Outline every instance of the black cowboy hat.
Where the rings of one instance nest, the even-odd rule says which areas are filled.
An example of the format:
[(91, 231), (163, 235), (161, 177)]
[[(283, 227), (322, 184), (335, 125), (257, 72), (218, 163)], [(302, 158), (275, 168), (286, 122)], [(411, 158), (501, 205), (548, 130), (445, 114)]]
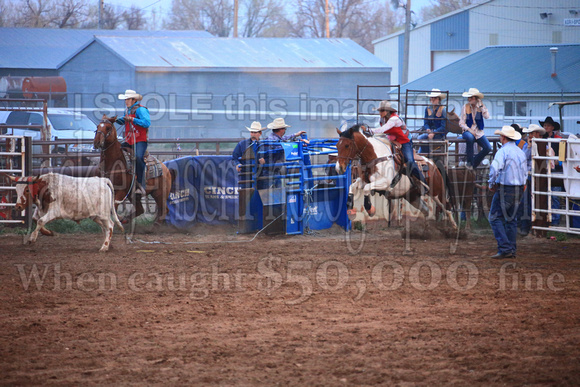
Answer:
[(560, 125), (559, 123), (554, 121), (551, 116), (549, 116), (543, 121), (539, 121), (540, 124), (543, 128), (544, 123), (546, 122), (552, 124), (554, 127), (554, 131), (559, 131), (560, 129)]
[(520, 125), (514, 123), (514, 124), (509, 125), (515, 129), (515, 130), (521, 134), (523, 133), (523, 130), (521, 126), (520, 128)]

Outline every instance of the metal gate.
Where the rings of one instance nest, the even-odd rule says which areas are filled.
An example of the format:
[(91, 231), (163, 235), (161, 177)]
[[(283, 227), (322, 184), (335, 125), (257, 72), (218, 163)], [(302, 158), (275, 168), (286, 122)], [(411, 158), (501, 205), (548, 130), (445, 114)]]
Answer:
[(16, 199), (16, 189), (6, 174), (17, 176), (29, 176), (31, 172), (32, 160), (31, 142), (31, 137), (0, 135), (0, 224), (7, 226), (14, 225), (30, 227), (32, 218), (31, 211), (24, 211), (21, 213), (14, 210)]

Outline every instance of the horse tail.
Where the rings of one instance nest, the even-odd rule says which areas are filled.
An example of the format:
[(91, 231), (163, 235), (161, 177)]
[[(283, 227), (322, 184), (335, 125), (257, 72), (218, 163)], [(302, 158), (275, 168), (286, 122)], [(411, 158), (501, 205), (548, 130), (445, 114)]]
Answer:
[(175, 169), (169, 168), (168, 168), (170, 173), (171, 181), (170, 187), (170, 192), (174, 192), (175, 188), (176, 176), (177, 172)]
[(435, 164), (441, 175), (444, 182), (445, 191), (443, 195), (448, 197), (447, 203), (450, 203), (451, 207), (455, 212), (456, 208), (456, 200), (452, 184), (449, 178), (446, 168), (441, 160), (437, 160)]

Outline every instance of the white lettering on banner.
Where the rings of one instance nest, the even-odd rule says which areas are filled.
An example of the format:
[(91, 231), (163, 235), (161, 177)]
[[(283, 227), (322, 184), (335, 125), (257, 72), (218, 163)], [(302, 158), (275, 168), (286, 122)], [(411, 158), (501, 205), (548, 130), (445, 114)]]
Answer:
[(183, 202), (189, 200), (190, 193), (189, 189), (182, 189), (184, 190), (179, 190), (175, 192), (170, 192), (169, 197), (172, 204)]
[(211, 199), (238, 199), (238, 187), (225, 187), (209, 186), (205, 186), (204, 189), (204, 197)]

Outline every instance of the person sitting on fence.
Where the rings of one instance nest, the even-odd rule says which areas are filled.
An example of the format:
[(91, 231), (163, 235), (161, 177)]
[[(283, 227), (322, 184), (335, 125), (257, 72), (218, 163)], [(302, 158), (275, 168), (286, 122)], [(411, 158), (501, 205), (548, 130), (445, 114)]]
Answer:
[[(254, 161), (247, 158), (246, 153), (250, 147), (253, 147), (253, 155), (255, 156), (258, 150), (257, 144), (264, 129), (259, 122), (252, 122), (251, 126), (246, 128), (250, 133), (250, 138), (240, 141), (236, 146), (232, 154), (232, 158), (236, 164), (236, 168), (238, 172), (241, 172), (243, 165), (250, 164)], [(258, 161), (260, 165), (264, 165), (265, 161), (264, 157), (260, 157)], [(244, 180), (249, 180), (249, 175), (245, 174), (240, 178)], [(248, 184), (244, 184), (243, 187), (249, 186)], [(260, 175), (259, 170), (256, 174)]]
[[(440, 89), (432, 89), (431, 93), (426, 93), (426, 96), (429, 97), (430, 105), (425, 108), (424, 120), (424, 124), (421, 130), (426, 132), (417, 137), (418, 140), (442, 140), (446, 138), (447, 132), (446, 125), (447, 113), (445, 108), (442, 104), (442, 100), (446, 97), (446, 93), (441, 93)], [(430, 145), (423, 145), (420, 149), (421, 153), (426, 154), (430, 153)]]
[(295, 133), (291, 135), (286, 135), (286, 129), (292, 126), (285, 124), (284, 118), (276, 118), (271, 123), (267, 125), (267, 128), (272, 130), (271, 134), (264, 140), (271, 141), (294, 141), (298, 139), (301, 135), (306, 133), (306, 131), (300, 131)]
[[(543, 136), (544, 139), (560, 139), (563, 137), (558, 133), (560, 130), (560, 124), (554, 121), (552, 117), (548, 116), (544, 121), (539, 121), (540, 125), (544, 128), (546, 132)], [(563, 167), (561, 162), (555, 159), (551, 165), (552, 166), (551, 173), (554, 174), (563, 174)], [(554, 179), (552, 182), (552, 191), (557, 192), (563, 192), (564, 189), (563, 184), (563, 180), (559, 179)], [(551, 196), (551, 205), (552, 209), (560, 209), (560, 196)], [(559, 156), (559, 142), (551, 142), (547, 145), (552, 149), (555, 156)], [(552, 214), (552, 220), (551, 225), (556, 226), (560, 223), (560, 214)]]
[(384, 134), (401, 144), (401, 150), (407, 166), (407, 174), (413, 184), (418, 187), (422, 195), (428, 194), (429, 187), (426, 183), (424, 176), (414, 160), (413, 147), (412, 142), (409, 137), (409, 132), (406, 125), (403, 121), (397, 114), (397, 109), (391, 106), (390, 101), (381, 101), (377, 110), (380, 115), (380, 121), (381, 126), (377, 128), (371, 128), (370, 131), (374, 134)]
[[(468, 91), (463, 93), (462, 96), (468, 98), (468, 103), (463, 106), (460, 118), (460, 125), (463, 131), (462, 136), (466, 143), (467, 166), (476, 169), (483, 160), (487, 154), (491, 152), (492, 147), (484, 133), (484, 119), (489, 119), (490, 117), (487, 107), (483, 104), (482, 100), (484, 96), (477, 88), (470, 88)], [(475, 142), (483, 149), (474, 157), (474, 153), (473, 146)]]
[[(528, 174), (526, 186), (526, 189), (518, 208), (517, 221), (518, 234), (522, 236), (527, 236), (531, 230), (531, 181), (532, 159), (532, 155), (536, 155), (538, 154), (537, 150), (532, 151), (532, 140), (535, 138), (541, 138), (545, 131), (543, 128), (536, 124), (532, 124), (527, 128), (523, 128), (522, 132), (528, 135), (526, 147), (521, 148), (525, 155), (527, 160), (526, 167)], [(534, 148), (537, 148), (537, 144)]]

